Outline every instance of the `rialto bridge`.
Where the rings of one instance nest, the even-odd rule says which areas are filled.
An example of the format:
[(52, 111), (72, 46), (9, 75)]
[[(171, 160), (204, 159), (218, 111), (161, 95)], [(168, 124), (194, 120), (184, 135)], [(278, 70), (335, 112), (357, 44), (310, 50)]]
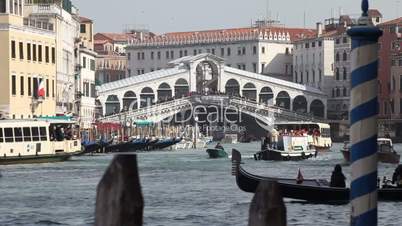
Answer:
[(218, 94), (239, 99), (240, 98), (249, 103), (262, 104), (261, 106), (270, 106), (277, 111), (305, 115), (309, 115), (319, 118), (326, 118), (326, 112), (327, 96), (321, 91), (314, 88), (259, 74), (233, 68), (224, 65), (224, 60), (214, 55), (208, 54), (199, 54), (201, 55), (183, 57), (169, 63), (169, 68), (148, 73), (105, 84), (99, 87), (98, 91), (100, 104), (104, 115), (118, 115), (122, 112), (140, 112), (144, 108), (155, 108), (159, 105), (163, 106), (172, 101), (194, 95), (214, 95)]

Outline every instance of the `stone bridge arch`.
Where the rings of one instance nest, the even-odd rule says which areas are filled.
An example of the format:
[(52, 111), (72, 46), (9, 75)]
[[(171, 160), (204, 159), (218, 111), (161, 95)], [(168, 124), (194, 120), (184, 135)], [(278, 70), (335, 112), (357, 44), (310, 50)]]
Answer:
[(140, 99), (140, 107), (143, 108), (151, 105), (154, 104), (155, 100), (155, 95), (153, 89), (149, 87), (145, 87), (141, 90)]
[(117, 113), (119, 113), (121, 108), (120, 107), (120, 101), (117, 95), (109, 95), (106, 100), (105, 105), (105, 115), (109, 115)]
[(123, 97), (123, 110), (130, 110), (137, 109), (138, 107), (137, 97), (135, 93), (136, 92), (130, 91), (126, 91)]
[(160, 84), (157, 91), (158, 101), (159, 102), (163, 102), (168, 100), (172, 98), (172, 90), (169, 84), (165, 82), (164, 82)]
[(291, 104), (291, 99), (289, 93), (285, 91), (281, 91), (277, 94), (276, 99), (276, 106), (286, 109), (290, 110)]

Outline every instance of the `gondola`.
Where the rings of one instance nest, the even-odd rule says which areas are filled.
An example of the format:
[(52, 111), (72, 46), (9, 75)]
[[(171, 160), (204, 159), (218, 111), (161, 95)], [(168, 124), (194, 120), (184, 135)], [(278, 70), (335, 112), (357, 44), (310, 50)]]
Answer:
[(170, 138), (166, 139), (160, 140), (151, 146), (153, 150), (160, 150), (166, 148), (167, 148), (180, 142), (181, 140), (181, 138)]
[(95, 142), (85, 141), (86, 142), (82, 142), (83, 151), (79, 154), (82, 155), (89, 154), (95, 152), (97, 152), (100, 148), (101, 150), (102, 146), (99, 142)]
[[(337, 188), (329, 186), (329, 182), (325, 179), (304, 179), (301, 183), (297, 183), (296, 179), (287, 179), (271, 177), (265, 177), (252, 174), (247, 172), (240, 166), (241, 160), (241, 154), (236, 150), (232, 150), (232, 174), (236, 176), (236, 183), (240, 189), (246, 192), (255, 193), (260, 181), (274, 181), (278, 183), (283, 197), (305, 201), (310, 203), (331, 204), (344, 204), (349, 203), (349, 198), (350, 188)], [(402, 189), (389, 186), (378, 189), (378, 199), (384, 201), (402, 201)]]

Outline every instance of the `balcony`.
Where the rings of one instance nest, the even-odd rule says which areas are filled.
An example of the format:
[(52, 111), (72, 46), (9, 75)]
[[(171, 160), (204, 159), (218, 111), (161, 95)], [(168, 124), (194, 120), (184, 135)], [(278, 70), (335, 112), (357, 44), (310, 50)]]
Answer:
[(36, 5), (32, 5), (32, 14), (37, 15), (52, 15), (56, 14), (57, 15), (61, 15), (62, 11), (62, 9), (56, 5), (54, 4), (34, 4)]

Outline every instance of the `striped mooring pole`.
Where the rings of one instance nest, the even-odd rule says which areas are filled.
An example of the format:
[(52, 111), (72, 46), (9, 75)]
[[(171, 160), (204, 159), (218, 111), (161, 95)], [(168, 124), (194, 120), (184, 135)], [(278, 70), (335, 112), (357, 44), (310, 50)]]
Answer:
[(373, 26), (368, 16), (368, 0), (362, 0), (362, 16), (359, 20), (359, 25), (355, 26), (348, 30), (348, 34), (352, 40), (351, 63), (352, 78), (351, 79), (351, 101), (350, 105), (351, 111), (350, 123), (351, 163), (351, 190), (350, 194), (351, 204), (351, 226), (377, 226), (378, 219), (377, 212), (377, 170), (378, 166), (377, 157), (377, 138), (378, 128), (377, 124), (378, 108), (377, 87), (378, 83), (377, 79), (378, 63), (378, 39), (383, 34), (381, 30)]

